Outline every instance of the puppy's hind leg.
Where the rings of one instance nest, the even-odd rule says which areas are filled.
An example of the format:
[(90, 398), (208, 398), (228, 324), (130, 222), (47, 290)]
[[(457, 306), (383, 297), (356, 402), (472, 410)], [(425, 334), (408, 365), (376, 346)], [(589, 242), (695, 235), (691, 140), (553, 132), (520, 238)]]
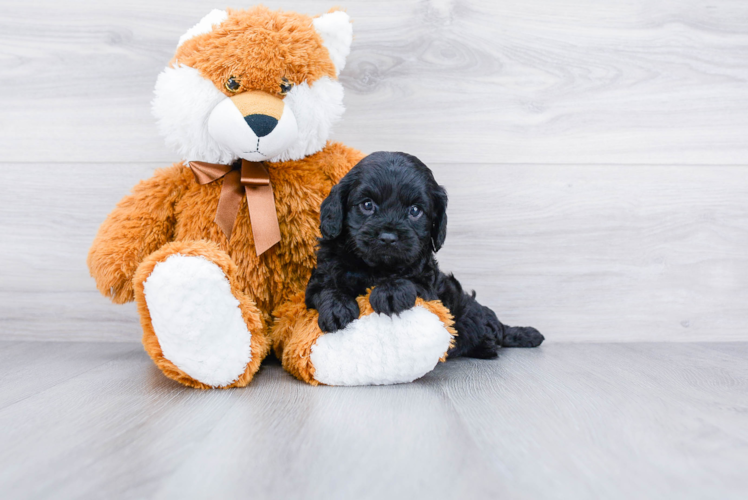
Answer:
[(544, 340), (544, 336), (536, 329), (532, 327), (513, 327), (502, 324), (491, 309), (482, 305), (486, 318), (486, 322), (492, 326), (492, 328), (502, 332), (499, 342), (502, 347), (538, 347)]
[(463, 303), (461, 307), (450, 309), (455, 321), (454, 327), (458, 334), (455, 340), (455, 346), (448, 352), (448, 357), (454, 357), (463, 356), (482, 359), (495, 359), (501, 346), (502, 327), (500, 323), (496, 325), (486, 321), (486, 317), (478, 303), (473, 299), (472, 302)]
[(448, 353), (448, 357), (456, 357), (463, 356), (484, 359), (491, 359), (497, 357), (503, 335), (503, 326), (489, 308), (482, 307), (475, 299), (475, 294), (470, 295), (464, 292), (458, 280), (452, 275), (440, 274), (437, 283), (437, 296), (450, 311), (454, 319), (454, 327), (457, 332), (455, 340), (455, 345)]
[(505, 334), (502, 343), (502, 347), (537, 347), (544, 341), (544, 337), (538, 330), (533, 327), (505, 327)]
[(456, 343), (455, 347), (448, 352), (450, 357), (464, 356), (485, 359), (489, 359), (497, 357), (499, 349), (503, 347), (535, 347), (541, 344), (544, 339), (543, 335), (532, 327), (512, 327), (502, 324), (491, 309), (478, 303), (475, 298), (475, 292), (471, 295), (464, 292), (460, 284), (453, 275), (442, 275), (439, 280), (438, 293), (440, 300), (450, 309), (455, 321), (454, 327), (457, 332)]

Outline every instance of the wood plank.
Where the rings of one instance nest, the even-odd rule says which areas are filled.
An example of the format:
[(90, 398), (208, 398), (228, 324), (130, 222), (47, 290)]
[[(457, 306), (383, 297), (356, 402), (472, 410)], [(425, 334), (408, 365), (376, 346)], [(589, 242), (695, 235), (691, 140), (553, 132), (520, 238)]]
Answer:
[[(452, 359), (413, 384), (384, 387), (312, 387), (292, 379), (277, 363), (267, 362), (249, 388), (225, 391), (199, 391), (185, 388), (162, 377), (141, 349), (114, 351), (105, 343), (77, 345), (79, 356), (46, 342), (19, 342), (18, 365), (26, 364), (44, 380), (61, 371), (75, 375), (47, 388), (29, 379), (16, 379), (20, 399), (0, 409), (0, 496), (7, 498), (173, 498), (177, 497), (328, 498), (524, 498), (623, 499), (627, 498), (740, 499), (748, 489), (744, 472), (748, 457), (748, 343), (547, 344), (537, 349), (506, 349), (497, 360)], [(0, 362), (0, 380), (9, 380), (16, 368)]]
[[(422, 498), (505, 498), (510, 490), (498, 481), (496, 471), (485, 466), (483, 455), (463, 431), (464, 426), (451, 406), (439, 393), (414, 384), (386, 387), (351, 388), (335, 387), (310, 387), (291, 378), (276, 366), (273, 371), (267, 370), (252, 388), (252, 395), (242, 399), (213, 429), (209, 439), (204, 440), (174, 473), (163, 481), (154, 498), (171, 498), (190, 494), (200, 497), (230, 498), (241, 490), (257, 498), (337, 498), (341, 499)], [(238, 427), (246, 430), (240, 433), (234, 432)]]
[(114, 306), (99, 294), (86, 266), (86, 255), (99, 225), (116, 204), (139, 180), (150, 177), (156, 167), (165, 165), (145, 164), (82, 165), (62, 164), (50, 169), (46, 164), (3, 165), (9, 176), (0, 186), (0, 231), (7, 236), (0, 242), (0, 273), (3, 277), (0, 293), (0, 338), (76, 340), (138, 341), (142, 332), (134, 305)]
[(536, 350), (505, 350), (495, 364), (460, 358), (448, 366), (427, 376), (428, 383), (444, 389), (471, 435), (494, 467), (507, 472), (515, 487), (531, 498), (743, 498), (748, 489), (743, 468), (748, 461), (748, 435), (746, 421), (748, 374), (748, 345), (727, 343), (736, 354), (733, 358), (704, 348), (703, 344), (627, 344), (551, 344)]
[(89, 280), (92, 288), (81, 292), (63, 290), (50, 292), (38, 291), (14, 292), (0, 291), (0, 310), (3, 316), (0, 320), (0, 339), (74, 341), (139, 342), (142, 332), (138, 315), (134, 303), (119, 305), (112, 304), (96, 290), (92, 280), (86, 277), (85, 265), (70, 270), (71, 279)]
[(443, 269), (452, 271), (508, 324), (532, 324), (547, 334), (548, 339), (582, 341), (601, 340), (712, 340), (745, 339), (748, 314), (748, 256), (744, 250), (748, 245), (748, 170), (740, 167), (560, 166), (438, 166), (434, 167), (436, 178), (447, 187), (450, 197), (448, 238), (439, 259)]
[(0, 403), (0, 410), (31, 396), (52, 388), (92, 369), (133, 352), (143, 350), (141, 346), (135, 343), (93, 342), (1, 342), (0, 347)]
[[(447, 187), (450, 197), (448, 239), (438, 256), (443, 270), (454, 272), (468, 289), (477, 289), (479, 299), (491, 307), (509, 324), (532, 324), (545, 333), (550, 341), (695, 340), (747, 339), (748, 304), (748, 206), (748, 169), (741, 167), (717, 167), (501, 165), (432, 165), (437, 179)], [(40, 164), (4, 164), (5, 181), (0, 187), (0, 233), (6, 236), (0, 243), (0, 336), (5, 339), (138, 340), (141, 334), (134, 306), (112, 306), (96, 291), (85, 264), (86, 253), (100, 222), (132, 185), (152, 172), (153, 164), (120, 165), (68, 164), (47, 170), (40, 179), (28, 174), (44, 169)]]
[[(462, 440), (454, 414), (435, 394), (412, 385), (378, 389), (380, 396), (361, 401), (359, 393), (332, 388), (338, 398), (295, 380), (275, 363), (264, 368), (250, 389), (225, 391), (198, 391), (178, 386), (157, 373), (144, 352), (128, 352), (75, 378), (28, 397), (0, 411), (0, 465), (0, 491), (12, 496), (65, 498), (94, 495), (154, 498), (159, 490), (184, 487), (182, 476), (207, 478), (191, 486), (193, 496), (233, 496), (250, 488), (259, 499), (292, 490), (309, 492), (312, 497), (324, 497), (324, 491), (350, 489), (358, 499), (361, 483), (346, 486), (341, 480), (347, 472), (333, 477), (325, 472), (336, 462), (353, 474), (368, 479), (367, 468), (372, 464), (398, 482), (398, 489), (406, 493), (467, 491), (484, 498), (504, 490), (491, 484), (473, 445)], [(358, 404), (356, 415), (374, 411), (378, 417), (359, 419), (360, 426), (353, 425), (345, 410), (353, 404)], [(392, 492), (391, 482), (367, 487), (372, 499), (378, 491)], [(27, 474), (40, 467), (47, 471), (42, 480), (29, 483)], [(312, 460), (326, 440), (332, 446), (322, 462)], [(231, 457), (230, 467), (213, 467)], [(405, 438), (417, 446), (399, 447)], [(204, 472), (196, 476), (189, 471), (196, 467)], [(205, 468), (205, 459), (214, 465)], [(316, 439), (306, 440), (306, 432)], [(238, 404), (237, 412), (228, 410)]]
[[(602, 6), (593, 0), (510, 2), (388, 0), (375, 3), (351, 0), (345, 4), (355, 23), (356, 37), (348, 65), (340, 78), (347, 88), (347, 115), (334, 137), (363, 150), (405, 150), (430, 161), (540, 163), (744, 164), (748, 150), (748, 4), (740, 0), (719, 0), (708, 4), (694, 0), (635, 1)], [(148, 109), (156, 76), (171, 57), (178, 37), (216, 4), (199, 0), (101, 2), (44, 0), (40, 1), (5, 1), (0, 8), (0, 44), (4, 71), (0, 77), (0, 145), (5, 161), (170, 162), (177, 159), (160, 140)], [(325, 1), (277, 0), (265, 4), (314, 14), (326, 11), (331, 4)]]
[[(78, 361), (90, 368), (79, 375), (46, 390), (34, 393), (0, 411), (0, 420), (13, 424), (0, 430), (0, 492), (4, 498), (63, 498), (104, 496), (108, 498), (127, 496), (128, 491), (141, 492), (128, 496), (141, 498), (181, 460), (195, 442), (202, 439), (235, 401), (236, 392), (228, 391), (195, 391), (164, 378), (140, 347), (130, 343), (130, 349), (113, 358), (103, 353)], [(46, 376), (50, 375), (49, 365), (26, 359)]]

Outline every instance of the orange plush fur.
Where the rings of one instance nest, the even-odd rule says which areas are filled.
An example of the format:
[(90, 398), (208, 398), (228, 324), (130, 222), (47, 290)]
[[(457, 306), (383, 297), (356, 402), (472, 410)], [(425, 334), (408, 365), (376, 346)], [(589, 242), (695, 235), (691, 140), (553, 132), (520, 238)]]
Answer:
[(200, 35), (189, 40), (179, 47), (172, 62), (186, 65), (199, 70), (202, 76), (209, 79), (228, 96), (234, 95), (224, 88), (224, 82), (231, 76), (237, 77), (241, 83), (240, 91), (259, 90), (273, 94), (277, 93), (279, 80), (283, 77), (296, 84), (304, 82), (312, 83), (324, 75), (335, 79), (335, 70), (320, 37), (311, 25), (309, 16), (293, 12), (272, 11), (263, 6), (258, 6), (245, 11), (229, 10), (229, 19), (211, 33)]
[[(229, 242), (214, 220), (223, 180), (200, 186), (184, 162), (178, 162), (140, 183), (117, 206), (101, 226), (88, 255), (88, 265), (100, 291), (117, 304), (136, 300), (144, 332), (143, 341), (146, 351), (168, 377), (190, 386), (204, 388), (209, 387), (189, 376), (164, 357), (153, 329), (142, 285), (157, 264), (173, 254), (202, 256), (217, 264), (226, 274), (252, 337), (252, 359), (245, 373), (227, 387), (247, 385), (268, 351), (272, 310), (304, 290), (315, 261), (314, 250), (319, 233), (319, 206), (335, 183), (363, 157), (360, 152), (337, 143), (328, 143), (323, 150), (296, 161), (267, 163), (282, 237), (281, 242), (258, 257), (255, 251), (246, 198), (242, 202)], [(237, 76), (242, 83), (241, 91), (260, 90), (276, 95), (281, 77), (296, 83), (311, 83), (324, 75), (335, 79), (335, 69), (321, 38), (312, 25), (310, 16), (290, 12), (274, 12), (260, 6), (245, 11), (231, 11), (227, 21), (212, 32), (196, 36), (180, 46), (173, 62), (193, 67), (225, 94), (224, 83), (229, 76)]]
[[(196, 387), (207, 387), (179, 370), (163, 357), (151, 326), (141, 285), (157, 263), (173, 253), (196, 255), (181, 250), (212, 242), (209, 252), (199, 254), (212, 260), (227, 272), (232, 288), (251, 298), (251, 307), (242, 307), (253, 341), (258, 335), (269, 336), (269, 332), (259, 325), (272, 325), (271, 311), (304, 290), (315, 263), (314, 251), (319, 233), (319, 206), (335, 183), (362, 158), (362, 154), (341, 144), (331, 143), (321, 151), (302, 160), (267, 164), (274, 195), (282, 238), (280, 243), (258, 257), (255, 251), (246, 199), (242, 201), (230, 242), (213, 221), (223, 181), (200, 186), (194, 179), (192, 172), (181, 163), (160, 171), (135, 187), (131, 195), (125, 197), (102, 225), (89, 253), (88, 264), (100, 291), (119, 304), (137, 299), (144, 331), (143, 341), (146, 350), (166, 375), (182, 383)], [(251, 364), (258, 368), (265, 351), (256, 353), (253, 345)], [(242, 379), (245, 385), (252, 379), (250, 375)], [(174, 247), (176, 241), (183, 245)]]

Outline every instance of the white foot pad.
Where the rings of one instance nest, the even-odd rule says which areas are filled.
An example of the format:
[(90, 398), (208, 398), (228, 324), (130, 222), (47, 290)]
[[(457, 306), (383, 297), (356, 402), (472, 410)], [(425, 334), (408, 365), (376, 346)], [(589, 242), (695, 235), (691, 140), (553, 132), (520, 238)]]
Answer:
[(214, 387), (227, 385), (235, 381), (245, 370), (251, 358), (251, 335), (242, 316), (238, 301), (231, 292), (228, 280), (219, 266), (202, 257), (174, 254), (156, 265), (153, 271), (144, 284), (144, 293), (154, 329), (165, 358), (196, 380)]
[(384, 385), (410, 382), (421, 377), (433, 369), (449, 348), (451, 336), (439, 318), (423, 307), (417, 306), (396, 316), (372, 313), (351, 323), (343, 330), (322, 335), (312, 347), (310, 358), (315, 369), (314, 379), (324, 384), (343, 386), (370, 385)]

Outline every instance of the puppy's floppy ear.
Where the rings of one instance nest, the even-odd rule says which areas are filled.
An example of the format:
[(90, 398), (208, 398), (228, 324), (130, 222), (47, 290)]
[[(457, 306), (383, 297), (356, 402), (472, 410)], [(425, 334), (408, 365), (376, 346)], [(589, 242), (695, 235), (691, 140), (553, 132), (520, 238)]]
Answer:
[(432, 191), (433, 211), (433, 218), (431, 232), (431, 241), (435, 253), (442, 247), (446, 238), (447, 228), (447, 216), (446, 212), (448, 199), (446, 191), (443, 186), (438, 186)]
[(330, 240), (339, 236), (342, 231), (345, 216), (348, 194), (350, 190), (352, 182), (352, 177), (350, 173), (333, 187), (329, 195), (321, 204), (320, 219), (320, 228), (323, 239)]

